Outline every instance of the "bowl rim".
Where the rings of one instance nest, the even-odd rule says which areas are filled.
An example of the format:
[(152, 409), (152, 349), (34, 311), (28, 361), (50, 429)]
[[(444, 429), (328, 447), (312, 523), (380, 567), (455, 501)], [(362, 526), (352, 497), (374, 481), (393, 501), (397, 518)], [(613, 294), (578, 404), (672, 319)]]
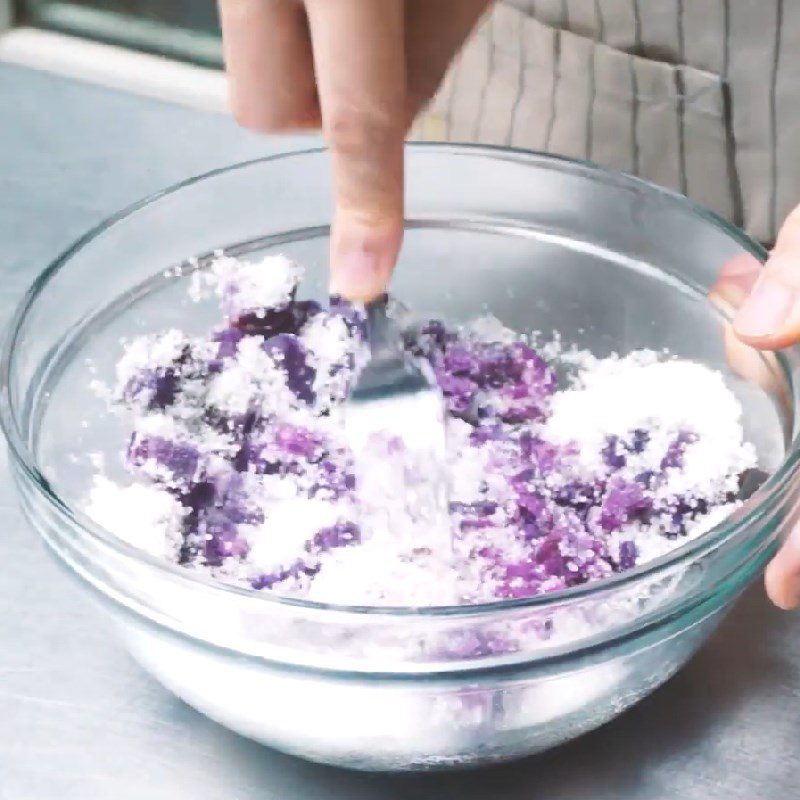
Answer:
[[(263, 602), (316, 612), (425, 619), (435, 617), (471, 617), (558, 605), (624, 587), (679, 565), (730, 540), (764, 514), (800, 461), (799, 436), (791, 440), (781, 463), (733, 518), (729, 517), (701, 535), (666, 554), (627, 571), (581, 585), (529, 597), (463, 605), (415, 606), (373, 606), (327, 603), (283, 596), (225, 583), (217, 579), (185, 569), (128, 544), (59, 497), (37, 465), (37, 461), (22, 432), (10, 395), (11, 374), (18, 336), (28, 314), (53, 277), (68, 265), (73, 256), (100, 236), (129, 217), (171, 195), (209, 179), (279, 161), (327, 155), (327, 147), (314, 147), (282, 152), (238, 162), (189, 177), (146, 196), (102, 220), (70, 244), (31, 283), (6, 326), (0, 357), (0, 428), (4, 432), (13, 461), (51, 507), (70, 524), (124, 558), (131, 559), (187, 586), (195, 585), (253, 602)], [(407, 142), (406, 150), (439, 152), (451, 156), (492, 158), (575, 174), (630, 189), (654, 193), (680, 205), (727, 235), (762, 264), (767, 259), (768, 250), (722, 217), (677, 192), (623, 172), (606, 169), (590, 161), (506, 146), (451, 142)]]

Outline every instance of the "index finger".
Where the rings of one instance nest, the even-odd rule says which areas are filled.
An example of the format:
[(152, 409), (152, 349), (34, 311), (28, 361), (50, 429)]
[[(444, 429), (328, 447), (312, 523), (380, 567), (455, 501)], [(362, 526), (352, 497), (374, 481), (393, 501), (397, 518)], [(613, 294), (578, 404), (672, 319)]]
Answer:
[(306, 0), (324, 133), (332, 151), (336, 208), (331, 240), (331, 289), (353, 300), (369, 300), (385, 291), (397, 257), (403, 229), (403, 157), (406, 81), (404, 50), (404, 17), (402, 0)]

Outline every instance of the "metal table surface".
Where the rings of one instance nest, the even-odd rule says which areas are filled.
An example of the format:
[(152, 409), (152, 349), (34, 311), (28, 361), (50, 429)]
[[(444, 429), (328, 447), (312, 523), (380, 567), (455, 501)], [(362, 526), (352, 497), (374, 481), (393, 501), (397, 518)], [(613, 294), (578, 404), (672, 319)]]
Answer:
[[(582, 799), (776, 800), (797, 795), (800, 768), (800, 618), (770, 609), (759, 585), (752, 588), (697, 657), (667, 685), (613, 723), (558, 750), (507, 766), (458, 774), (393, 776), (360, 774), (309, 764), (271, 751), (232, 734), (181, 703), (142, 672), (108, 633), (105, 624), (80, 590), (53, 562), (20, 517), (2, 450), (0, 484), (0, 798), (4, 800), (309, 800), (323, 798), (399, 800), (460, 797), (464, 800), (578, 800)], [(34, 275), (76, 236), (110, 212), (166, 184), (222, 164), (308, 143), (308, 139), (265, 140), (238, 130), (232, 121), (0, 64), (0, 315), (4, 320)]]

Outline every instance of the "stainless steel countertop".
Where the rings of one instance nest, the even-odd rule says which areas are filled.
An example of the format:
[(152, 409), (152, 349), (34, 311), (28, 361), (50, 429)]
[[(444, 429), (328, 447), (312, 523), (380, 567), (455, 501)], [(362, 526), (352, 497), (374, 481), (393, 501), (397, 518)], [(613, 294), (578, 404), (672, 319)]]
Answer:
[[(20, 517), (2, 450), (0, 469), (0, 800), (309, 800), (321, 798), (400, 800), (462, 798), (466, 800), (604, 800), (778, 800), (797, 795), (800, 769), (800, 618), (770, 609), (759, 585), (747, 593), (716, 635), (686, 669), (646, 701), (602, 729), (560, 749), (516, 764), (468, 773), (433, 776), (366, 775), (307, 764), (237, 737), (185, 706), (145, 675), (109, 635), (102, 619), (76, 585), (58, 569)], [(308, 143), (309, 139), (264, 140), (237, 130), (231, 121), (7, 66), (0, 66), (0, 318), (5, 320), (27, 284), (69, 241), (110, 212), (177, 179), (226, 163)]]

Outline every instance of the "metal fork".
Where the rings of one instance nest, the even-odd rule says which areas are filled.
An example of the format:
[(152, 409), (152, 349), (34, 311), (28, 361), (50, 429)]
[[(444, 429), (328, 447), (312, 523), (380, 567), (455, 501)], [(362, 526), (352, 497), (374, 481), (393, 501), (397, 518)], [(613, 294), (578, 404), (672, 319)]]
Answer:
[[(388, 299), (385, 295), (366, 305), (366, 331), (370, 358), (357, 375), (345, 406), (345, 429), (348, 442), (356, 457), (357, 480), (384, 510), (382, 523), (397, 530), (404, 526), (392, 516), (406, 514), (415, 521), (417, 545), (438, 538), (441, 546), (445, 537), (449, 548), (450, 536), (447, 506), (446, 436), (444, 400), (429, 363), (412, 357), (404, 348), (401, 328), (390, 312)], [(373, 460), (364, 459), (364, 464), (369, 466), (359, 474), (358, 461), (378, 436), (398, 440), (402, 445), (407, 467), (398, 482), (398, 472), (385, 471)]]

